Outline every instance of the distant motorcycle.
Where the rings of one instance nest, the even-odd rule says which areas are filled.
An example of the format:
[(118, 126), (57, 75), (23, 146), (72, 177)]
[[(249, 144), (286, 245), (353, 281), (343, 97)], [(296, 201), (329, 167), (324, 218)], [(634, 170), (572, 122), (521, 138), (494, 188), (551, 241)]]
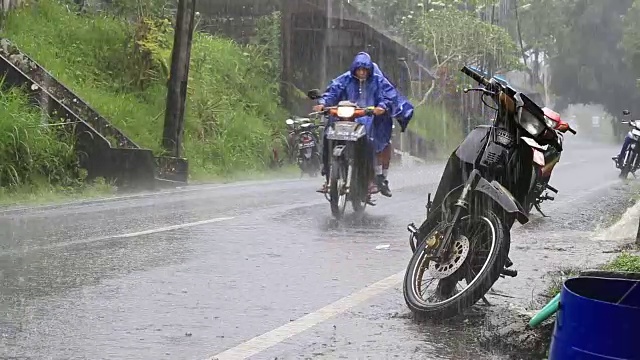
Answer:
[[(348, 101), (340, 101), (337, 106), (327, 107), (321, 111), (308, 114), (314, 116), (320, 115), (337, 117), (339, 119), (327, 126), (326, 135), (331, 156), (329, 171), (329, 192), (326, 196), (330, 203), (332, 215), (338, 219), (344, 215), (346, 204), (350, 201), (355, 212), (363, 212), (367, 204), (372, 204), (369, 192), (369, 185), (373, 178), (373, 170), (371, 153), (369, 146), (365, 125), (355, 121), (359, 118), (373, 115), (373, 107), (361, 108), (357, 105)], [(308, 92), (307, 96), (313, 100), (317, 99), (321, 96), (319, 89), (313, 89)]]
[[(619, 169), (621, 170), (619, 177), (625, 180), (630, 172), (635, 178), (635, 173), (640, 167), (640, 120), (632, 120), (630, 121), (625, 121), (621, 122), (630, 126), (631, 129), (626, 136), (630, 138), (630, 142), (621, 161), (617, 164)], [(627, 116), (631, 113), (627, 110), (623, 110), (623, 115)]]
[(318, 141), (318, 131), (319, 125), (317, 125), (308, 118), (293, 118), (285, 121), (289, 129), (289, 143), (292, 149), (291, 154), (296, 158), (294, 159), (301, 170), (301, 178), (305, 173), (313, 177), (317, 177), (322, 168), (321, 149), (321, 142)]

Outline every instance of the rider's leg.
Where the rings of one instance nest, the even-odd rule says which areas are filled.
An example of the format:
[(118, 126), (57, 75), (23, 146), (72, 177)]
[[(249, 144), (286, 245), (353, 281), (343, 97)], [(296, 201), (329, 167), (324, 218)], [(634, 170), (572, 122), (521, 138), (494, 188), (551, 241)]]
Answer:
[(377, 165), (376, 170), (376, 179), (378, 187), (381, 193), (385, 196), (391, 197), (391, 192), (389, 187), (389, 183), (387, 179), (390, 162), (391, 154), (391, 147), (389, 143), (380, 153), (376, 154)]
[(329, 141), (323, 133), (322, 157), (323, 167), (322, 165), (321, 175), (325, 176), (325, 181), (322, 185), (316, 192), (326, 193), (328, 191), (329, 173), (330, 173), (329, 168)]
[(628, 133), (625, 137), (620, 153), (616, 156), (613, 157), (613, 160), (617, 162), (616, 163), (617, 167), (618, 167), (622, 166), (622, 162), (623, 162), (625, 154), (632, 141), (632, 138), (631, 138)]

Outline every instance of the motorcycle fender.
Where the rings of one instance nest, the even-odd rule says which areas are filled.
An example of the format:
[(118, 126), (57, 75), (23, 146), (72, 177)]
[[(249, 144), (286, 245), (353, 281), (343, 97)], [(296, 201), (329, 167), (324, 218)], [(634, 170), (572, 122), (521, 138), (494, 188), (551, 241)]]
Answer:
[(456, 156), (463, 162), (473, 164), (476, 160), (486, 144), (491, 126), (481, 125), (472, 130), (458, 147), (455, 151)]
[(541, 152), (535, 149), (533, 151), (533, 161), (540, 166), (543, 167), (545, 166), (545, 161), (544, 154)]
[(521, 139), (526, 142), (529, 146), (535, 149), (537, 149), (542, 151), (546, 151), (549, 147), (549, 145), (545, 145), (543, 146), (538, 143), (533, 139), (528, 137), (522, 136)]
[(334, 157), (338, 157), (342, 156), (343, 153), (346, 148), (346, 146), (344, 145), (338, 145), (334, 147), (333, 151), (333, 155)]
[(503, 209), (510, 214), (515, 214), (517, 221), (525, 225), (529, 220), (528, 216), (520, 204), (513, 197), (508, 190), (495, 180), (490, 183), (485, 179), (481, 177), (474, 191), (478, 191), (486, 195), (497, 203)]

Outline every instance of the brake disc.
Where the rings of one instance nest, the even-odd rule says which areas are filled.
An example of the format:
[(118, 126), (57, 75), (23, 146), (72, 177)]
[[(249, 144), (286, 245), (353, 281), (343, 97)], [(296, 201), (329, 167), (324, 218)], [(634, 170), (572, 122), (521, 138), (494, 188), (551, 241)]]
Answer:
[(461, 235), (454, 243), (451, 250), (451, 254), (449, 260), (443, 263), (437, 263), (433, 261), (430, 261), (428, 267), (429, 271), (433, 278), (438, 279), (442, 279), (451, 276), (454, 272), (460, 268), (468, 256), (470, 247), (470, 243), (467, 237)]

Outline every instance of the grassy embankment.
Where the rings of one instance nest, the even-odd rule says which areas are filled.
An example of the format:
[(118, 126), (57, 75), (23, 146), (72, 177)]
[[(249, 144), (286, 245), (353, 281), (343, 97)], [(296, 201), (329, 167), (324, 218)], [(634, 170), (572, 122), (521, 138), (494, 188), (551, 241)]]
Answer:
[[(110, 15), (88, 14), (79, 16), (53, 0), (45, 0), (14, 12), (7, 17), (1, 34), (38, 62), (140, 145), (159, 152), (166, 95), (165, 86), (173, 34), (170, 24), (159, 22), (147, 23), (147, 31), (140, 31), (141, 26)], [(269, 167), (272, 146), (278, 143), (285, 112), (279, 107), (277, 74), (272, 74), (273, 62), (264, 56), (265, 48), (260, 46), (240, 46), (230, 40), (199, 33), (194, 36), (190, 74), (188, 106), (186, 116), (184, 154), (190, 161), (190, 177), (192, 181), (217, 180), (264, 172)], [(5, 94), (1, 95), (0, 124), (2, 131), (0, 174), (0, 192), (5, 203), (31, 199), (52, 200), (62, 193), (87, 195), (93, 192), (103, 193), (109, 186), (82, 186), (73, 165), (75, 161), (67, 141), (57, 139), (51, 128), (39, 126), (41, 119), (39, 110), (27, 106), (19, 94)], [(14, 149), (16, 140), (24, 147), (19, 153)], [(24, 158), (25, 153), (31, 155), (35, 160)]]
[[(640, 256), (627, 252), (623, 252), (610, 262), (600, 267), (601, 270), (612, 271), (635, 272), (640, 272)], [(552, 298), (561, 292), (562, 285), (566, 279), (578, 276), (582, 269), (572, 268), (568, 268), (559, 271), (551, 277), (550, 285), (544, 293), (545, 297)]]

